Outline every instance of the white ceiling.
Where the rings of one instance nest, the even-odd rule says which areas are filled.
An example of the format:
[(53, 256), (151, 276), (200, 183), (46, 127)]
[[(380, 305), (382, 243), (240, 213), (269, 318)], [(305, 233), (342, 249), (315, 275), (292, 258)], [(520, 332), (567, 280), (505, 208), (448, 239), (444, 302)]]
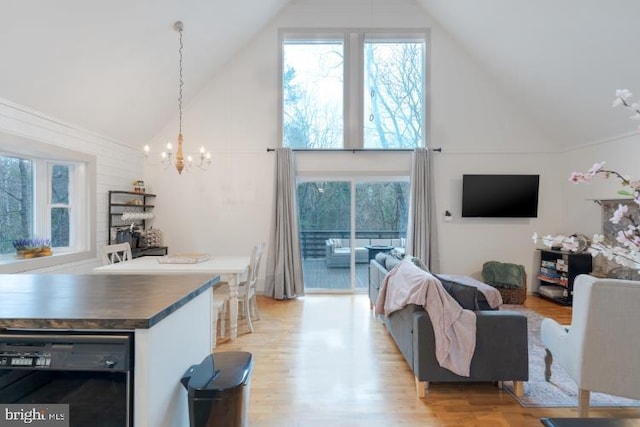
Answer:
[[(225, 63), (292, 0), (115, 0), (107, 1), (65, 0), (0, 0), (3, 24), (0, 28), (0, 97), (138, 147), (153, 137), (176, 112), (178, 34), (171, 29), (175, 20), (184, 21), (184, 98), (187, 103)], [(567, 147), (612, 137), (635, 129), (627, 113), (610, 108), (615, 89), (626, 88), (640, 92), (640, 58), (634, 44), (640, 40), (640, 0), (414, 0), (425, 8), (490, 74), (559, 145)]]
[(155, 135), (169, 119), (177, 114), (178, 78), (178, 33), (173, 30), (174, 21), (184, 22), (183, 40), (184, 98), (186, 103), (200, 90), (220, 66), (224, 63), (275, 15), (288, 0), (225, 1), (221, 0), (114, 0), (98, 1), (76, 0), (0, 0), (0, 13), (3, 18), (0, 28), (0, 97), (138, 147)]
[(616, 89), (627, 88), (640, 94), (640, 57), (635, 43), (640, 43), (640, 0), (418, 0), (438, 22), (450, 32), (500, 84), (537, 122), (561, 146), (568, 147), (597, 141), (628, 133), (636, 129), (636, 124), (629, 122), (629, 112), (611, 109)]

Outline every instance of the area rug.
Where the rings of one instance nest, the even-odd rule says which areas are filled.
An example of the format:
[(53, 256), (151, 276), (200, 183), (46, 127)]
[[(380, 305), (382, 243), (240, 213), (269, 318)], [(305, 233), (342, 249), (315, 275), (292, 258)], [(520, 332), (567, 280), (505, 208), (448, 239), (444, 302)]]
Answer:
[[(578, 400), (576, 384), (568, 375), (564, 369), (556, 363), (552, 363), (552, 373), (550, 382), (545, 381), (544, 376), (545, 366), (544, 362), (545, 350), (540, 338), (540, 325), (543, 317), (537, 313), (518, 305), (503, 305), (501, 309), (521, 312), (527, 316), (528, 322), (529, 368), (529, 380), (525, 383), (523, 396), (519, 397), (514, 394), (511, 382), (505, 382), (505, 388), (522, 407), (577, 407)], [(590, 399), (590, 407), (640, 407), (640, 401), (599, 393), (592, 392)]]

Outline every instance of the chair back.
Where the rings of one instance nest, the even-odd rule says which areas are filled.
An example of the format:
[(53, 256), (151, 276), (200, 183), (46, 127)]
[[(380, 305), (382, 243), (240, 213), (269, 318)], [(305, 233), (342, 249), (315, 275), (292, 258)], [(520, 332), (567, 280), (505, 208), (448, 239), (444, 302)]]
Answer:
[(244, 290), (247, 295), (249, 295), (253, 292), (255, 292), (258, 277), (259, 267), (262, 255), (264, 250), (265, 244), (266, 243), (262, 242), (253, 247), (251, 254), (247, 276), (247, 285)]
[(635, 330), (636, 325), (640, 325), (640, 282), (614, 279), (601, 279), (586, 275), (579, 275), (574, 283), (574, 288), (571, 326), (567, 335), (568, 340), (567, 345), (575, 351), (577, 359), (583, 362), (578, 367), (583, 389), (600, 392), (636, 399), (640, 399), (640, 375), (637, 375), (637, 358), (640, 353), (640, 338)]
[(108, 245), (104, 246), (102, 252), (102, 261), (103, 265), (114, 264), (114, 263), (127, 261), (132, 259), (132, 253), (130, 245), (128, 242), (123, 243)]

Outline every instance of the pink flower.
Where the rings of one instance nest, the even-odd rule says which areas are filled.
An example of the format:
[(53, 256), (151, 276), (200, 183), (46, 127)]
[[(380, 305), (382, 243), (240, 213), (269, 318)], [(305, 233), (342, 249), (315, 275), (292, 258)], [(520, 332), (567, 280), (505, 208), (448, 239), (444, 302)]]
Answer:
[(585, 174), (581, 172), (574, 172), (569, 176), (569, 181), (575, 183), (575, 184), (582, 183), (588, 183), (591, 181), (591, 177), (592, 175)]
[(628, 206), (619, 204), (617, 209), (614, 213), (613, 217), (610, 218), (609, 221), (615, 224), (619, 223), (621, 219), (623, 219), (628, 212)]
[(592, 175), (594, 175), (601, 171), (605, 163), (604, 161), (599, 163), (594, 163), (594, 165), (589, 169), (588, 173)]

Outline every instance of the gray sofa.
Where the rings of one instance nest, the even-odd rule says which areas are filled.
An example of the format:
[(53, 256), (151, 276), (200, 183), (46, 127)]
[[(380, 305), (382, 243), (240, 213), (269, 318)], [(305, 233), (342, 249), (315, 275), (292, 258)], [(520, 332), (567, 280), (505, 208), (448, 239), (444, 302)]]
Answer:
[[(441, 279), (446, 290), (465, 308), (474, 310), (476, 315), (476, 347), (471, 363), (469, 377), (459, 376), (446, 369), (439, 366), (435, 354), (435, 339), (432, 325), (429, 316), (422, 306), (410, 305), (387, 316), (380, 315), (384, 324), (415, 375), (418, 397), (425, 397), (430, 382), (498, 382), (501, 386), (503, 381), (513, 381), (513, 388), (516, 394), (523, 394), (523, 381), (528, 381), (528, 352), (527, 319), (525, 315), (514, 311), (496, 310), (490, 308), (483, 294), (474, 287)], [(370, 261), (369, 295), (371, 306), (375, 306), (384, 276), (401, 260), (389, 254), (378, 254), (375, 259)]]

